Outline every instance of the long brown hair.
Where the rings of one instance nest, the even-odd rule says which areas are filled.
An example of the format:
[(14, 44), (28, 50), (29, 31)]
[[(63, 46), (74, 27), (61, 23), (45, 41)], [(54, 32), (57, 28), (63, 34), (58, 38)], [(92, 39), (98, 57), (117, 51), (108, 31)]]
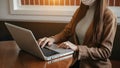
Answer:
[(97, 36), (98, 34), (97, 35), (98, 32), (96, 31), (100, 31), (98, 30), (102, 31), (102, 27), (101, 29), (99, 28), (101, 24), (102, 25), (103, 24), (104, 12), (108, 5), (108, 0), (96, 0), (96, 6), (94, 18), (93, 23), (94, 23), (93, 32), (93, 40), (97, 42), (95, 43), (97, 43), (101, 42), (97, 40), (101, 39)]
[[(93, 34), (91, 38), (93, 38), (93, 42), (94, 41), (97, 43), (101, 42), (99, 41), (100, 39), (97, 33), (99, 32), (97, 32), (98, 30), (102, 31), (102, 28), (98, 28), (101, 27), (99, 25), (103, 24), (104, 12), (107, 7), (108, 0), (96, 0), (96, 7), (93, 21), (93, 27), (94, 25), (93, 30), (92, 34), (93, 32)], [(89, 7), (85, 5), (82, 3), (81, 3), (79, 8), (78, 9), (75, 13), (73, 17), (74, 18), (76, 19), (71, 20), (71, 22), (75, 22), (75, 24), (72, 24), (74, 29), (72, 31), (74, 32), (76, 24), (83, 18), (84, 18), (85, 15)], [(82, 13), (82, 14), (81, 15), (81, 13)]]

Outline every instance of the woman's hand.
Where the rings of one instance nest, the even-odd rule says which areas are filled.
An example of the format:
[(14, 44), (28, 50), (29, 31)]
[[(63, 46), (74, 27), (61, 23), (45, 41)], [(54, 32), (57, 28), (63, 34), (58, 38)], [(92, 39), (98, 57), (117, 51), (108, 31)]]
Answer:
[(51, 45), (55, 42), (55, 39), (51, 37), (45, 37), (40, 39), (39, 38), (38, 43), (41, 47), (42, 49), (46, 44)]
[(59, 45), (58, 46), (58, 47), (68, 49), (69, 48), (75, 51), (79, 50), (78, 49), (78, 47), (74, 44), (68, 41), (67, 41), (65, 42), (64, 42)]

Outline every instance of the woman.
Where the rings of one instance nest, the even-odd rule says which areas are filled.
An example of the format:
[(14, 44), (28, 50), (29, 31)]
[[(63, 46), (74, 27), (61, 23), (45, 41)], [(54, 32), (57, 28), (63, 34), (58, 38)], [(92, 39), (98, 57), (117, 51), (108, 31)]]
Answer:
[[(112, 12), (108, 7), (107, 2), (108, 4), (108, 0), (81, 0), (81, 4), (79, 8), (76, 11), (70, 23), (66, 26), (64, 30), (58, 34), (54, 35), (56, 36), (42, 38), (41, 40), (40, 38), (38, 44), (42, 46), (40, 47), (44, 47), (47, 42), (50, 45), (54, 43), (62, 43), (57, 47), (65, 48), (69, 48), (73, 50), (74, 50), (74, 55), (73, 64), (72, 62), (71, 67), (75, 65), (75, 61), (76, 62), (80, 60), (80, 67), (83, 68), (110, 68), (112, 67), (110, 62), (109, 57), (110, 57), (113, 45), (113, 42), (116, 31), (117, 26), (116, 19), (115, 15)], [(74, 36), (75, 40), (75, 44), (72, 43), (66, 40), (72, 36)]]

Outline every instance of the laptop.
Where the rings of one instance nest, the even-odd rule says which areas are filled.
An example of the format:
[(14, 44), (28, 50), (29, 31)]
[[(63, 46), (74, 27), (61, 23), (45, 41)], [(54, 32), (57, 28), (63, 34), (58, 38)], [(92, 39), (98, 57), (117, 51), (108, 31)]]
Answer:
[(16, 42), (20, 49), (25, 51), (40, 58), (44, 60), (50, 60), (58, 58), (65, 56), (70, 55), (73, 53), (73, 50), (69, 49), (58, 48), (57, 45), (58, 44), (54, 44), (50, 46), (47, 46), (47, 45), (43, 48), (42, 48), (38, 45), (37, 41), (34, 36), (31, 30), (20, 27), (9, 23), (5, 23), (6, 26), (13, 38)]

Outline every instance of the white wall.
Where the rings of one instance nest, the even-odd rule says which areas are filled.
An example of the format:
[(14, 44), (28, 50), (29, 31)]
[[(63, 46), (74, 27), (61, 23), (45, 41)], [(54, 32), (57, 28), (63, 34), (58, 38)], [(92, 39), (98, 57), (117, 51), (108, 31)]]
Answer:
[[(10, 9), (9, 0), (0, 0), (0, 20), (3, 21), (1, 20), (10, 21), (33, 21), (37, 22), (35, 21), (44, 22), (48, 22), (46, 21), (51, 22), (56, 22), (60, 23), (58, 22), (62, 23), (66, 23), (70, 21), (72, 17), (66, 17), (68, 16), (63, 17), (62, 15), (62, 17), (58, 16), (49, 16), (47, 17), (48, 19), (47, 18), (46, 20), (46, 16), (42, 16), (28, 15), (20, 15), (12, 14), (10, 13)], [(116, 13), (117, 16), (118, 14), (118, 21), (120, 24), (120, 12), (119, 14), (120, 11), (117, 11), (116, 9), (112, 10)], [(120, 10), (120, 6), (118, 9)]]
[(118, 7), (109, 7), (115, 14), (117, 17), (117, 22), (120, 23), (120, 6)]

